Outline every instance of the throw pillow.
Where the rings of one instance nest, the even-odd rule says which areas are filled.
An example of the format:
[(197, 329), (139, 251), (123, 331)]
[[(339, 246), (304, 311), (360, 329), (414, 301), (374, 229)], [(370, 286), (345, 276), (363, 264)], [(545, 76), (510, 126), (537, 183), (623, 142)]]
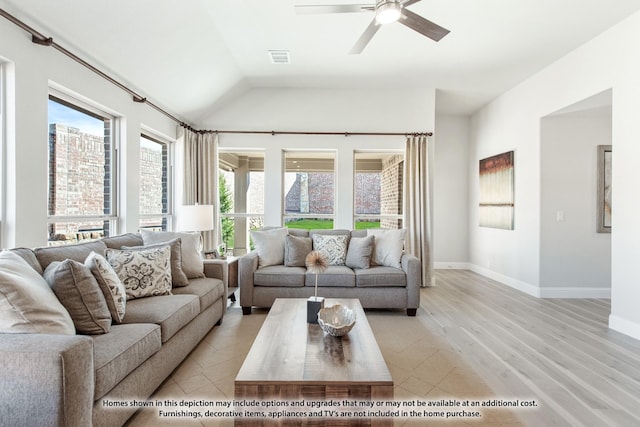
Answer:
[(352, 237), (349, 244), (345, 265), (354, 269), (369, 269), (371, 262), (371, 258), (373, 251), (374, 235), (360, 238)]
[(113, 268), (102, 255), (92, 252), (85, 261), (85, 266), (87, 266), (96, 279), (104, 296), (112, 318), (113, 322), (117, 324), (121, 323), (124, 317), (126, 308), (126, 291), (124, 286)]
[(76, 331), (71, 317), (42, 276), (37, 272), (20, 256), (10, 251), (6, 250), (0, 253), (0, 333), (34, 333), (75, 335)]
[(132, 246), (134, 247), (124, 246), (120, 249), (135, 250), (143, 250), (149, 248), (153, 248), (169, 244), (171, 248), (171, 265), (172, 287), (183, 287), (189, 285), (189, 280), (182, 269), (181, 241), (181, 237), (167, 242), (153, 245), (143, 246)]
[(285, 244), (284, 265), (291, 267), (305, 267), (305, 261), (306, 257), (312, 250), (312, 240), (308, 237), (298, 237), (290, 235), (285, 235)]
[(182, 269), (188, 279), (204, 277), (204, 264), (202, 255), (200, 251), (200, 232), (155, 232), (147, 230), (141, 230), (141, 235), (145, 246), (168, 242), (177, 238), (181, 238), (181, 253)]
[(69, 313), (78, 333), (94, 335), (108, 333), (110, 329), (112, 320), (106, 301), (97, 281), (89, 269), (83, 264), (74, 260), (69, 259), (62, 261), (51, 262), (44, 272), (44, 277), (59, 300)]
[(313, 249), (318, 251), (325, 256), (329, 265), (340, 266), (344, 266), (346, 261), (347, 251), (347, 243), (348, 235), (331, 235), (313, 234)]
[(171, 288), (170, 246), (164, 246), (143, 250), (125, 250), (109, 249), (105, 250), (105, 257), (111, 265), (124, 285), (126, 291), (127, 299), (132, 299), (145, 297), (171, 294)]
[(277, 229), (250, 231), (251, 238), (258, 254), (258, 263), (259, 267), (263, 267), (271, 265), (284, 265), (285, 238), (289, 231), (285, 228), (275, 228)]
[(384, 266), (399, 268), (401, 268), (401, 260), (404, 248), (405, 230), (403, 229), (396, 230), (392, 229), (368, 229), (367, 232), (368, 236), (373, 235), (374, 237), (374, 244), (372, 260), (374, 264)]

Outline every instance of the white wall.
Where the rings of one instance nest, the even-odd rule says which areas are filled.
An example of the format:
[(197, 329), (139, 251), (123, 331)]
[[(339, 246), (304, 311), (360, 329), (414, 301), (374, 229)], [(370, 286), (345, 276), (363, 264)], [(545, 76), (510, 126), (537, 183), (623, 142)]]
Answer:
[(541, 118), (553, 112), (611, 88), (613, 89), (612, 123), (614, 210), (612, 239), (612, 309), (609, 326), (624, 333), (640, 338), (640, 312), (637, 308), (640, 298), (640, 288), (637, 284), (637, 261), (640, 255), (640, 200), (637, 196), (637, 182), (640, 178), (639, 162), (640, 158), (640, 128), (637, 121), (640, 108), (640, 58), (636, 53), (640, 40), (640, 14), (637, 13), (556, 62), (495, 100), (472, 117), (470, 163), (470, 171), (476, 170), (478, 159), (512, 149), (516, 151), (515, 172), (516, 176), (515, 227), (513, 231), (481, 229), (477, 226), (477, 179), (470, 178), (470, 260), (476, 270), (499, 279), (508, 284), (534, 294), (540, 295), (541, 166), (540, 125)]
[(468, 190), (469, 170), (468, 165), (469, 145), (469, 116), (457, 116), (437, 115), (435, 133), (436, 138), (435, 149), (433, 189), (433, 214), (434, 228), (433, 232), (434, 248), (434, 268), (466, 268), (469, 259), (468, 246), (468, 224), (467, 217), (469, 209), (469, 195)]
[[(395, 90), (351, 90), (272, 88), (256, 88), (249, 91), (199, 123), (199, 127), (208, 129), (233, 130), (343, 132), (400, 132), (433, 131), (435, 92), (432, 88), (423, 91)], [(335, 228), (353, 229), (353, 152), (362, 150), (403, 152), (406, 138), (402, 136), (364, 136), (272, 135), (220, 134), (220, 148), (265, 150), (265, 225), (281, 225), (283, 211), (282, 150), (331, 150), (336, 152), (336, 183)]]
[(589, 296), (606, 298), (610, 297), (611, 277), (611, 234), (596, 232), (597, 205), (597, 146), (611, 144), (611, 107), (546, 117), (541, 121), (541, 169), (541, 256), (540, 279), (541, 295), (547, 297)]
[(33, 44), (29, 35), (5, 19), (0, 19), (0, 60), (7, 71), (6, 128), (4, 137), (3, 170), (5, 197), (2, 203), (1, 247), (25, 246), (30, 247), (47, 245), (47, 166), (48, 144), (47, 104), (49, 87), (54, 86), (76, 96), (116, 116), (121, 117), (121, 167), (119, 171), (121, 182), (125, 183), (120, 194), (120, 213), (122, 217), (119, 232), (136, 231), (138, 227), (139, 137), (143, 126), (165, 136), (175, 137), (175, 123), (146, 105), (133, 103), (129, 95), (51, 48)]

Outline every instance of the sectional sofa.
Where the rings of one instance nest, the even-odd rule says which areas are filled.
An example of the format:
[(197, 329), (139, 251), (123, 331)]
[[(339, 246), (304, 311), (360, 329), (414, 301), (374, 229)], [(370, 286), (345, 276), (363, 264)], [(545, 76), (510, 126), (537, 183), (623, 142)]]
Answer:
[[(121, 300), (105, 298), (110, 312), (97, 310), (79, 320), (74, 316), (70, 327), (64, 313), (49, 318), (43, 326), (22, 318), (42, 314), (27, 310), (18, 314), (13, 306), (27, 280), (36, 283), (37, 302), (50, 297), (39, 280), (44, 279), (55, 292), (55, 296), (71, 314), (76, 308), (64, 299), (73, 300), (75, 291), (86, 284), (79, 277), (90, 259), (98, 254), (104, 257), (128, 255), (137, 250), (149, 252), (145, 247), (158, 247), (158, 254), (167, 255), (165, 248), (156, 235), (125, 234), (87, 243), (32, 249), (21, 248), (3, 251), (0, 255), (0, 309), (2, 313), (0, 340), (0, 362), (3, 369), (0, 378), (0, 424), (8, 426), (122, 426), (137, 410), (135, 402), (145, 401), (184, 359), (213, 327), (221, 323), (226, 309), (227, 288), (221, 279), (222, 268), (219, 264), (196, 261), (196, 273), (184, 271), (185, 275), (177, 279), (172, 275), (180, 268), (173, 268), (167, 294), (126, 299), (123, 313), (113, 310)], [(61, 285), (64, 267), (71, 267), (73, 279), (78, 287)], [(171, 262), (173, 267), (182, 248), (174, 242), (184, 240), (178, 237), (171, 242)], [(88, 291), (79, 294), (83, 310), (95, 295)], [(89, 329), (83, 334), (77, 333), (77, 327)], [(49, 307), (56, 306), (56, 301), (51, 300)], [(134, 286), (136, 292), (143, 288)]]
[(276, 298), (297, 298), (313, 296), (315, 292), (316, 276), (307, 269), (305, 262), (306, 255), (313, 250), (319, 250), (325, 254), (330, 264), (326, 270), (317, 276), (318, 296), (333, 298), (358, 298), (364, 308), (405, 309), (408, 316), (415, 316), (420, 303), (421, 264), (417, 257), (403, 252), (404, 230), (303, 230), (272, 227), (268, 227), (250, 233), (256, 249), (238, 259), (240, 302), (244, 314), (250, 314), (253, 307), (271, 307)]

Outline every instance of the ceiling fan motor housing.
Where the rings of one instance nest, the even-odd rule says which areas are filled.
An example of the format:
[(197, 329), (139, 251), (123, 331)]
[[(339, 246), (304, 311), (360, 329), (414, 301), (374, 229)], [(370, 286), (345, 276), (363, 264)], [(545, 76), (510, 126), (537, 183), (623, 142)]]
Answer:
[(380, 24), (385, 24), (397, 21), (401, 17), (402, 4), (397, 0), (378, 0), (375, 7), (376, 17), (376, 21)]

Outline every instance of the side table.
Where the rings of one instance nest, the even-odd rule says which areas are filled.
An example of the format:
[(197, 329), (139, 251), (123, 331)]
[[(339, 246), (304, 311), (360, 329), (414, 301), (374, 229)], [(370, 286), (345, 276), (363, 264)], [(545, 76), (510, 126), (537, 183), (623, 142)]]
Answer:
[(225, 258), (206, 259), (204, 260), (205, 266), (205, 270), (217, 270), (212, 277), (221, 277), (228, 293), (228, 297), (232, 303), (236, 301), (235, 293), (238, 289), (238, 257), (230, 256)]

